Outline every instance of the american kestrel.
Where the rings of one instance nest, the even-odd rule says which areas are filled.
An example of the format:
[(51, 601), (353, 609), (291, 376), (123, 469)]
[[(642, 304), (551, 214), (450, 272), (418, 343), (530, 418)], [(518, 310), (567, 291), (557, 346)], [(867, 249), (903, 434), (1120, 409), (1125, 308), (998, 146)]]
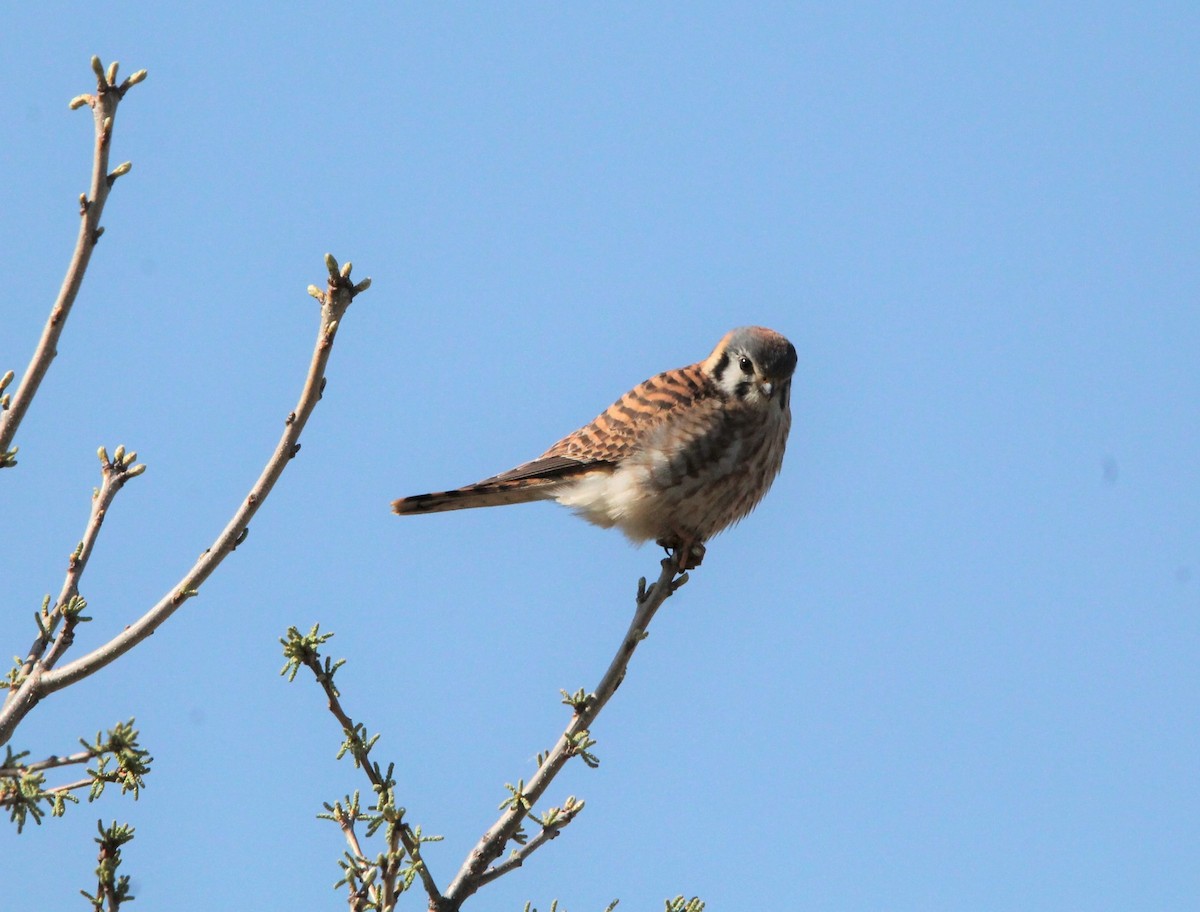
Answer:
[(700, 566), (706, 540), (748, 515), (766, 493), (780, 469), (790, 426), (790, 384), (798, 360), (795, 348), (784, 336), (764, 327), (743, 327), (728, 332), (705, 361), (659, 374), (632, 389), (590, 423), (555, 443), (540, 457), (501, 474), (458, 489), (405, 497), (393, 502), (393, 511), (403, 515), (520, 503), (555, 499), (597, 526), (617, 527), (636, 543), (652, 539), (672, 553), (680, 570)]

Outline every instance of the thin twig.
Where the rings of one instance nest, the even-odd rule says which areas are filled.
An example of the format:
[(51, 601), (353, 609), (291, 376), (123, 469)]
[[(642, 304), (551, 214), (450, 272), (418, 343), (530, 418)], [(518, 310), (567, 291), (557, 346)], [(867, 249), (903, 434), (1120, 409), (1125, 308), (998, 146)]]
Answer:
[[(527, 808), (536, 803), (568, 760), (577, 752), (577, 737), (587, 731), (622, 681), (631, 658), (639, 643), (646, 637), (648, 625), (659, 608), (688, 578), (686, 573), (679, 574), (673, 557), (662, 561), (662, 571), (657, 581), (647, 590), (644, 579), (640, 582), (635, 615), (616, 654), (596, 690), (587, 696), (549, 754), (522, 791), (472, 850), (445, 894), (450, 909), (455, 910), (485, 883), (517, 866), (505, 863), (489, 871), (489, 867), (500, 855), (528, 813)], [(532, 848), (521, 857), (527, 857)]]
[[(387, 833), (389, 851), (385, 858), (381, 877), (382, 901), (381, 908), (389, 912), (395, 908), (398, 896), (396, 889), (397, 873), (402, 859), (399, 850), (402, 844), (406, 844), (411, 840), (419, 848), (419, 840), (402, 821)], [(422, 881), (430, 898), (430, 903), (436, 908), (441, 904), (442, 899), (431, 876), (427, 880), (422, 876)], [(413, 859), (418, 862), (418, 870), (423, 874), (428, 875), (424, 864), (419, 855)]]
[(107, 643), (88, 654), (53, 671), (36, 662), (31, 673), (17, 688), (0, 713), (0, 745), (7, 743), (18, 724), (43, 697), (90, 675), (109, 664), (147, 638), (191, 597), (197, 595), (200, 586), (245, 537), (250, 522), (299, 448), (298, 438), (322, 393), (325, 383), (324, 373), (338, 326), (355, 295), (369, 287), (369, 278), (355, 286), (349, 279), (350, 263), (340, 269), (332, 256), (326, 256), (326, 264), (329, 271), (328, 290), (323, 294), (311, 286), (309, 290), (321, 303), (321, 318), (316, 343), (303, 390), (295, 410), (288, 415), (280, 441), (262, 473), (213, 544), (173, 588), (148, 611)]
[[(117, 450), (117, 459), (109, 460), (107, 452), (101, 447), (102, 477), (101, 486), (93, 496), (89, 518), (82, 539), (70, 557), (63, 585), (54, 607), (47, 612), (42, 612), (39, 621), (40, 633), (31, 646), (20, 672), (20, 679), (28, 676), (37, 662), (46, 670), (51, 669), (71, 644), (79, 613), (66, 611), (71, 600), (79, 594), (79, 584), (108, 511), (117, 493), (129, 479), (142, 473), (144, 466), (132, 466), (136, 453), (125, 454), (123, 447)], [(16, 696), (15, 690), (9, 693), (5, 703)]]
[(556, 838), (575, 815), (572, 815), (552, 826), (544, 826), (535, 836), (503, 862), (492, 866), (479, 875), (475, 885), (477, 889), (523, 865), (530, 855), (544, 845)]
[(354, 821), (347, 816), (339, 821), (348, 845), (350, 846), (353, 857), (357, 860), (363, 862), (368, 861), (364, 855), (354, 827)]
[(81, 221), (76, 245), (63, 282), (30, 363), (6, 409), (0, 412), (0, 468), (13, 464), (9, 447), (57, 351), (57, 344), (82, 283), (93, 250), (102, 232), (100, 221), (111, 187), (116, 178), (128, 171), (128, 164), (122, 165), (111, 174), (108, 169), (113, 124), (118, 105), (128, 89), (145, 78), (145, 70), (139, 71), (120, 84), (116, 84), (116, 63), (112, 64), (106, 73), (98, 58), (93, 57), (92, 66), (97, 78), (96, 95), (81, 95), (72, 101), (72, 107), (91, 106), (95, 124), (95, 144), (89, 193), (80, 200)]
[(364, 882), (356, 889), (351, 878), (357, 876), (359, 881), (363, 881), (362, 870), (371, 864), (362, 851), (354, 826), (354, 818), (347, 814), (336, 818), (350, 848), (351, 859), (354, 865), (352, 869), (347, 870), (347, 883), (350, 888), (350, 907), (354, 909), (361, 908), (365, 900), (379, 904), (379, 884), (370, 885)]
[[(421, 856), (420, 841), (414, 831), (401, 819), (395, 827), (404, 848), (416, 866), (420, 878), (430, 901), (430, 908), (440, 909), (445, 900)], [(357, 725), (342, 706), (331, 676), (322, 669), (319, 658), (314, 654), (303, 659), (304, 663), (312, 672), (326, 694), (329, 709), (347, 734), (357, 731)], [(384, 780), (379, 774), (376, 764), (369, 761), (369, 746), (358, 762), (382, 801), (386, 787)], [(355, 853), (362, 858), (361, 849), (354, 847)], [(385, 878), (385, 887), (387, 882), (391, 878)]]
[(88, 750), (65, 756), (52, 756), (45, 759), (28, 764), (19, 764), (14, 767), (0, 767), (0, 778), (15, 778), (24, 774), (76, 764), (86, 763), (98, 755), (96, 751)]
[[(89, 778), (69, 783), (58, 785), (40, 790), (40, 796), (46, 796), (63, 793), (67, 793), (73, 790), (89, 787), (93, 784), (93, 779)], [(6, 809), (16, 804), (19, 796), (14, 795), (4, 798), (0, 798), (0, 809)]]

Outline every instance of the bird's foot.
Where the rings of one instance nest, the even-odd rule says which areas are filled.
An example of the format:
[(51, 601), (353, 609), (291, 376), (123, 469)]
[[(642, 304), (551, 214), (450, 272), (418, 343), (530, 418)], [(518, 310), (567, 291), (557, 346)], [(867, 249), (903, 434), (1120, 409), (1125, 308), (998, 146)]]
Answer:
[(667, 551), (668, 559), (672, 562), (677, 574), (700, 567), (706, 551), (705, 544), (701, 541), (690, 539), (661, 539), (657, 543)]

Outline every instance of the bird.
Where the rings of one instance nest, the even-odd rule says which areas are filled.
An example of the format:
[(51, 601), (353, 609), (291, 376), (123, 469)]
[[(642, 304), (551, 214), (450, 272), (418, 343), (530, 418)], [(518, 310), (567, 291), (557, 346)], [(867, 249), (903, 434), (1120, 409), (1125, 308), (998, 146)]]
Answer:
[(764, 497), (780, 470), (791, 423), (790, 388), (797, 361), (797, 350), (783, 335), (759, 325), (729, 330), (706, 359), (688, 366), (663, 372), (634, 387), (592, 421), (552, 445), (541, 456), (502, 473), (456, 489), (404, 497), (391, 503), (395, 514), (411, 515), (554, 499), (599, 527), (616, 527), (635, 543), (653, 540), (666, 550), (680, 572), (700, 566), (708, 539), (746, 517)]

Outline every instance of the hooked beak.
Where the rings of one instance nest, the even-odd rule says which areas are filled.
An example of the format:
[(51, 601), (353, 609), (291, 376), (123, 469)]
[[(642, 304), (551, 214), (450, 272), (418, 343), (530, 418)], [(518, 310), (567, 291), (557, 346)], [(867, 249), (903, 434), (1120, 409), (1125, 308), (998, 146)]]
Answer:
[(769, 380), (765, 380), (760, 383), (760, 389), (764, 397), (769, 399), (772, 398), (775, 388), (775, 384)]

